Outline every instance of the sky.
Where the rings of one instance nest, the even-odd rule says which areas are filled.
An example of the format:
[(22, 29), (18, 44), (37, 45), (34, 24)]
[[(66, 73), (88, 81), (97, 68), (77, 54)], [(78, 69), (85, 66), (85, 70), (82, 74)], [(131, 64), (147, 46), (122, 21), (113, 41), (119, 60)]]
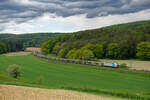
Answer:
[(145, 20), (150, 20), (150, 0), (0, 0), (0, 33), (13, 33), (17, 34), (26, 33), (47, 32), (72, 32), (89, 29), (93, 29), (112, 25), (117, 24), (131, 22)]

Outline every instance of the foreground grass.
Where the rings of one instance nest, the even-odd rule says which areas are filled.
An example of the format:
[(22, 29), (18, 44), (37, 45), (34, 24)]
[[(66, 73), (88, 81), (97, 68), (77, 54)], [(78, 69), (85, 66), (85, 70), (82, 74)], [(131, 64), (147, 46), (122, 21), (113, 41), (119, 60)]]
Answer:
[[(22, 84), (36, 87), (39, 82), (38, 83), (39, 76), (42, 81), (41, 84), (43, 85), (40, 87), (51, 88), (57, 88), (74, 90), (92, 93), (99, 94), (105, 94), (127, 98), (146, 100), (144, 99), (150, 99), (150, 77), (149, 73), (141, 73), (124, 71), (116, 69), (98, 68), (88, 66), (73, 64), (69, 64), (65, 63), (48, 61), (39, 59), (32, 56), (23, 56), (9, 57), (1, 55), (0, 58), (0, 72), (3, 73), (7, 74), (7, 69), (9, 65), (16, 64), (20, 66), (21, 66), (22, 72), (21, 76), (19, 80), (24, 80), (18, 84), (18, 85)], [(3, 84), (11, 84), (8, 80), (7, 83), (4, 77), (3, 81), (0, 77), (0, 83)]]

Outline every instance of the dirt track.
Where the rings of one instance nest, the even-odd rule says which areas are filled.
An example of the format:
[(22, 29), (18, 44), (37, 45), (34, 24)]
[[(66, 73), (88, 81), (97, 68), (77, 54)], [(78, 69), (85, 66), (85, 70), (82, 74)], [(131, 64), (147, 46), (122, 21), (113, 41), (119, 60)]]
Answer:
[(40, 48), (30, 47), (25, 49), (28, 51), (35, 51), (40, 52)]
[(97, 96), (89, 94), (72, 91), (64, 90), (54, 90), (44, 89), (34, 88), (19, 86), (4, 85), (0, 85), (0, 100), (114, 100), (109, 98)]
[(31, 54), (31, 52), (13, 52), (4, 54), (6, 56), (25, 56)]

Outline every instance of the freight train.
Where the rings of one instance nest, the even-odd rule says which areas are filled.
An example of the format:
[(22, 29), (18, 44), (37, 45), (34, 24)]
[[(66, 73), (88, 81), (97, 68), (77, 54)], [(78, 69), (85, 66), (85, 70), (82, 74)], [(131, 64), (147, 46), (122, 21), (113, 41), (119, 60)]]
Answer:
[(67, 59), (61, 58), (49, 57), (34, 53), (33, 54), (34, 56), (42, 59), (50, 60), (63, 62), (76, 64), (80, 64), (93, 66), (104, 67), (118, 68), (119, 68), (119, 64), (115, 63), (105, 62), (99, 62), (93, 61), (79, 60)]

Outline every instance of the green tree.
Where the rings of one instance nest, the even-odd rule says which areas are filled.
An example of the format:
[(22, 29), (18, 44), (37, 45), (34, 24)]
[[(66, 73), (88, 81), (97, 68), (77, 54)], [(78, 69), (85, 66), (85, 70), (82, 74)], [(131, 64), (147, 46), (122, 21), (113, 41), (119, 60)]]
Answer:
[(60, 43), (56, 43), (54, 47), (53, 48), (52, 53), (56, 54), (56, 56), (59, 52), (61, 48), (61, 44)]
[(80, 49), (77, 53), (78, 56), (77, 57), (78, 59), (85, 60), (92, 60), (94, 57), (94, 55), (92, 51), (83, 47), (83, 48)]
[(4, 43), (0, 42), (0, 54), (5, 53), (7, 52), (6, 45)]
[(21, 71), (19, 66), (14, 64), (14, 65), (9, 66), (8, 69), (8, 73), (14, 78), (18, 78), (20, 75)]
[(67, 53), (66, 58), (69, 59), (77, 59), (77, 52), (78, 50), (74, 48), (74, 49), (71, 50)]
[(141, 59), (144, 60), (150, 60), (150, 42), (140, 42), (137, 46), (137, 52), (136, 56)]
[(118, 51), (118, 47), (119, 49), (118, 43), (110, 43), (107, 48), (107, 53), (108, 57), (112, 59), (117, 58), (118, 58), (118, 54), (119, 56)]
[(119, 43), (118, 52), (118, 58), (121, 59), (126, 59), (130, 57), (129, 52), (129, 47), (127, 43), (125, 42), (121, 42)]
[(52, 40), (49, 40), (47, 44), (47, 48), (49, 53), (52, 53), (54, 47), (56, 43), (56, 40), (54, 39), (50, 39)]
[(86, 44), (86, 45), (82, 47), (82, 49), (86, 49), (93, 50), (95, 49), (95, 45), (94, 45), (90, 43)]
[(100, 44), (96, 44), (95, 49), (94, 48), (93, 52), (96, 58), (101, 59), (99, 58), (104, 58), (105, 56), (105, 51), (106, 51), (103, 43), (98, 43)]
[(65, 49), (61, 49), (58, 54), (58, 57), (61, 58), (65, 58)]
[(90, 60), (94, 59), (94, 55), (92, 51), (87, 49), (88, 50), (84, 50), (84, 54), (83, 59), (86, 60)]
[(48, 46), (48, 42), (44, 42), (41, 46), (41, 52), (44, 54), (48, 54), (49, 53)]

